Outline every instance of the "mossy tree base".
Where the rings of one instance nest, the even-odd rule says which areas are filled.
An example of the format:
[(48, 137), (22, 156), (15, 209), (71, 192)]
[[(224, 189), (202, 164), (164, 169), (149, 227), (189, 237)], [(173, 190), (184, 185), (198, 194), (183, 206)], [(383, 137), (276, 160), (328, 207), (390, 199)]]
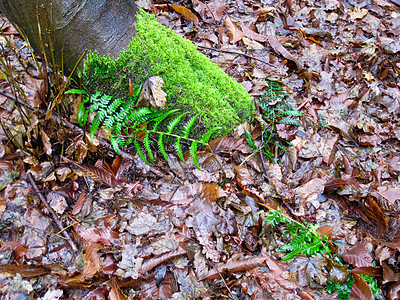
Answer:
[(160, 76), (166, 81), (163, 89), (167, 94), (167, 104), (169, 108), (178, 108), (185, 112), (190, 112), (194, 114), (201, 113), (201, 119), (207, 129), (218, 125), (222, 128), (220, 133), (228, 133), (232, 124), (237, 122), (250, 114), (253, 108), (253, 102), (251, 97), (238, 82), (229, 76), (217, 65), (213, 63), (204, 55), (189, 41), (176, 34), (171, 30), (159, 24), (153, 16), (141, 11), (137, 14), (136, 35), (132, 40), (127, 50), (121, 52), (119, 58), (115, 59), (108, 56), (101, 56), (94, 52), (89, 55), (84, 67), (84, 75), (90, 84), (92, 89), (97, 89), (119, 97), (127, 97), (130, 79), (134, 86), (139, 87), (149, 76)]

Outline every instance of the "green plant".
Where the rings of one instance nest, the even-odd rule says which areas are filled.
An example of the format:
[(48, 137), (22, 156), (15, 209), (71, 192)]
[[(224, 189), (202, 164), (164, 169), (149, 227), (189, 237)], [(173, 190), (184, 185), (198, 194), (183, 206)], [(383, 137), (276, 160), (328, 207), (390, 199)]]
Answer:
[(283, 261), (291, 259), (296, 255), (302, 254), (310, 256), (317, 254), (319, 255), (331, 253), (327, 243), (328, 237), (324, 236), (317, 232), (318, 226), (310, 224), (297, 222), (283, 215), (280, 207), (276, 210), (271, 210), (265, 221), (268, 224), (274, 227), (281, 223), (284, 223), (284, 234), (291, 237), (289, 242), (280, 247), (279, 251), (289, 253), (284, 257), (282, 259)]
[[(284, 225), (283, 234), (289, 237), (289, 241), (281, 247), (278, 251), (288, 253), (282, 260), (285, 261), (291, 259), (296, 255), (304, 255), (309, 256), (318, 255), (322, 255), (327, 257), (338, 266), (343, 266), (343, 261), (340, 256), (333, 257), (330, 249), (328, 245), (328, 237), (317, 232), (318, 226), (305, 223), (300, 223), (284, 215), (281, 208), (279, 206), (276, 210), (270, 209), (270, 210), (265, 222), (274, 228), (280, 225)], [(346, 281), (342, 283), (330, 280), (326, 280), (326, 291), (329, 293), (337, 293), (339, 298), (346, 300), (350, 299), (351, 290), (354, 282), (354, 278), (350, 272)], [(382, 299), (382, 292), (378, 285), (375, 277), (361, 274), (360, 276), (365, 280), (371, 289), (375, 299)], [(325, 269), (329, 269), (326, 265)]]
[(199, 114), (193, 116), (185, 122), (183, 121), (188, 113), (179, 113), (179, 109), (159, 110), (148, 108), (136, 108), (135, 104), (140, 93), (140, 89), (126, 101), (121, 98), (114, 98), (108, 95), (98, 91), (90, 95), (86, 91), (74, 89), (67, 92), (69, 94), (82, 94), (87, 96), (81, 103), (78, 110), (78, 121), (81, 126), (86, 125), (89, 114), (95, 113), (90, 130), (90, 136), (93, 141), (95, 132), (103, 125), (106, 129), (111, 131), (110, 138), (110, 143), (118, 154), (120, 146), (127, 145), (133, 143), (138, 154), (145, 162), (151, 165), (141, 148), (140, 143), (144, 146), (149, 160), (154, 161), (155, 159), (151, 147), (151, 137), (157, 136), (157, 146), (164, 158), (168, 161), (165, 145), (167, 140), (174, 140), (174, 147), (177, 154), (180, 159), (185, 162), (182, 146), (183, 141), (190, 143), (189, 150), (190, 155), (196, 167), (200, 169), (196, 153), (199, 145), (207, 146), (211, 136), (220, 128), (214, 127), (209, 129), (198, 139), (189, 138)]
[(277, 124), (286, 124), (296, 126), (302, 126), (300, 122), (296, 118), (304, 115), (296, 109), (296, 101), (287, 97), (288, 95), (283, 89), (280, 83), (275, 81), (268, 81), (268, 87), (261, 97), (259, 97), (258, 102), (261, 114), (255, 115), (255, 119), (261, 124), (263, 131), (261, 136), (262, 142), (261, 147), (257, 147), (254, 142), (250, 132), (246, 128), (246, 139), (251, 148), (255, 151), (262, 151), (268, 159), (275, 159), (274, 148), (277, 147), (285, 151), (287, 146), (291, 144), (288, 141), (278, 135), (277, 128)]
[[(347, 300), (350, 299), (351, 293), (351, 289), (354, 282), (354, 278), (350, 273), (350, 275), (347, 280), (344, 284), (340, 284), (340, 283), (334, 281), (328, 280), (325, 288), (328, 293), (337, 293), (339, 299)], [(360, 275), (367, 283), (371, 289), (373, 293), (374, 298), (377, 299), (383, 299), (382, 295), (382, 291), (378, 286), (378, 284), (376, 278), (372, 276), (361, 274)]]
[(145, 81), (146, 77), (159, 76), (165, 80), (164, 90), (167, 94), (167, 106), (189, 112), (194, 115), (201, 113), (201, 121), (207, 129), (217, 126), (221, 128), (218, 134), (228, 134), (231, 130), (231, 124), (236, 122), (250, 115), (254, 110), (254, 100), (235, 79), (226, 74), (217, 64), (211, 62), (209, 58), (200, 52), (192, 42), (183, 38), (167, 28), (159, 24), (153, 16), (141, 11), (137, 14), (136, 33), (128, 48), (116, 59), (109, 56), (102, 57), (96, 53), (90, 53), (87, 58), (83, 75), (87, 85), (116, 97), (126, 97), (128, 94), (127, 90), (129, 79), (135, 87)]
[(354, 282), (354, 278), (350, 275), (344, 284), (330, 280), (327, 280), (326, 286), (325, 289), (328, 293), (337, 293), (339, 299), (347, 300), (350, 299), (350, 295), (352, 286)]

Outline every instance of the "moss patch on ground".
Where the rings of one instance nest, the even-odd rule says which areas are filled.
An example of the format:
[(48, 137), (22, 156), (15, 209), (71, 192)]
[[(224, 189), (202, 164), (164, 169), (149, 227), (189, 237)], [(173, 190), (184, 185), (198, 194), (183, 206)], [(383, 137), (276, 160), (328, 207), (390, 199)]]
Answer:
[(221, 134), (229, 132), (231, 124), (237, 122), (250, 114), (253, 109), (253, 100), (243, 87), (227, 74), (217, 65), (213, 63), (204, 55), (189, 41), (181, 37), (169, 29), (161, 25), (156, 21), (155, 17), (140, 10), (137, 16), (137, 34), (132, 40), (128, 49), (122, 52), (119, 58), (102, 57), (95, 53), (90, 53), (85, 63), (84, 76), (90, 79), (91, 88), (97, 89), (118, 97), (127, 97), (129, 80), (138, 88), (149, 76), (160, 76), (166, 81), (163, 89), (167, 94), (167, 104), (169, 108), (179, 108), (184, 112), (188, 111), (194, 114), (202, 113), (201, 120), (207, 128), (218, 126), (222, 127)]

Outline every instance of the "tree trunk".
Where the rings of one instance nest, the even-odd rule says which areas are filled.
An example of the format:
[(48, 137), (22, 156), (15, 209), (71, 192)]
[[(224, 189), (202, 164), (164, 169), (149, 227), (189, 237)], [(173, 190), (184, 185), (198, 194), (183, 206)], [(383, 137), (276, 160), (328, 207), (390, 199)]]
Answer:
[[(60, 65), (62, 60), (66, 73), (71, 71), (85, 49), (96, 51), (101, 55), (109, 54), (113, 57), (118, 57), (121, 51), (127, 48), (132, 38), (136, 33), (135, 26), (138, 7), (132, 0), (30, 0), (0, 0), (0, 10), (8, 19), (22, 28), (37, 54), (42, 52), (41, 41), (48, 46), (43, 48), (53, 48), (56, 62)], [(52, 62), (50, 51), (46, 51), (47, 61)], [(42, 34), (40, 39), (38, 23)]]

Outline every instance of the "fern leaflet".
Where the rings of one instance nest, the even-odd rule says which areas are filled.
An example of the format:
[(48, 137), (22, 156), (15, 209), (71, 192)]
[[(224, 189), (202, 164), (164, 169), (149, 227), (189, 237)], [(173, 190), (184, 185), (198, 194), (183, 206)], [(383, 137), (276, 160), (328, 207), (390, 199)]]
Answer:
[(191, 144), (189, 150), (190, 154), (195, 165), (199, 170), (201, 170), (199, 164), (198, 165), (197, 152), (196, 154), (199, 140), (193, 140)]

